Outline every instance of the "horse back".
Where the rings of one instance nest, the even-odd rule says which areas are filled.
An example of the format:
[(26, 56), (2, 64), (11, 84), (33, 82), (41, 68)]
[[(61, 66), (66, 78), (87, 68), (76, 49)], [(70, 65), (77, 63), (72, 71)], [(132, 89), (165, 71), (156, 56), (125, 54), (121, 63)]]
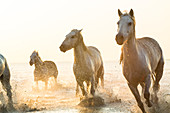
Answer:
[(93, 46), (88, 46), (88, 48), (96, 51), (99, 53), (101, 52), (95, 47)]
[(89, 54), (90, 54), (92, 59), (95, 66), (95, 70), (98, 71), (101, 66), (102, 64), (103, 66), (103, 62), (100, 51), (95, 47), (91, 46), (88, 46)]
[(52, 61), (44, 61), (44, 65), (50, 70), (52, 70), (56, 71), (57, 69), (57, 68), (56, 64)]
[(147, 37), (145, 37), (137, 39), (138, 48), (141, 48), (138, 50), (142, 50), (143, 51), (145, 56), (149, 61), (150, 65), (153, 71), (154, 70), (155, 70), (157, 66), (159, 61), (162, 57), (162, 50), (160, 46), (157, 41), (151, 38)]

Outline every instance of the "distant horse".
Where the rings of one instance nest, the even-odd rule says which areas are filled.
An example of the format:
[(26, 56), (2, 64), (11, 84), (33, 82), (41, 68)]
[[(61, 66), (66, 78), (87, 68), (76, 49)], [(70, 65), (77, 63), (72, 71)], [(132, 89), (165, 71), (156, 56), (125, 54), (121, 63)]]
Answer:
[(13, 106), (12, 95), (10, 81), (10, 71), (6, 60), (3, 55), (0, 54), (0, 80), (2, 84), (3, 88), (7, 93), (8, 99), (8, 103), (12, 108)]
[(117, 44), (122, 45), (122, 51), (121, 55), (120, 62), (122, 62), (123, 74), (126, 79), (128, 83), (128, 85), (131, 91), (135, 97), (138, 104), (143, 113), (146, 113), (137, 88), (137, 87), (139, 83), (142, 87), (147, 106), (151, 108), (152, 104), (150, 100), (150, 95), (149, 90), (151, 83), (151, 78), (152, 76), (154, 82), (153, 85), (153, 89), (155, 98), (155, 102), (157, 102), (158, 98), (157, 97), (157, 93), (159, 89), (159, 82), (162, 77), (163, 72), (164, 62), (163, 56), (161, 48), (158, 43), (154, 39), (147, 37), (136, 39), (135, 26), (135, 19), (133, 10), (131, 9), (129, 13), (121, 14), (123, 13), (119, 10), (118, 9), (118, 14), (120, 18), (120, 19), (117, 24), (118, 24), (118, 33), (116, 36), (116, 40)]
[(90, 82), (91, 84), (91, 93), (94, 97), (95, 90), (95, 86), (96, 88), (99, 82), (99, 78), (101, 79), (101, 83), (104, 88), (104, 70), (103, 63), (102, 59), (101, 54), (97, 48), (91, 46), (87, 47), (84, 43), (81, 33), (82, 30), (73, 29), (66, 37), (61, 46), (60, 45), (60, 49), (62, 52), (66, 52), (66, 51), (71, 49), (74, 48), (74, 62), (73, 69), (74, 73), (77, 83), (77, 87), (76, 92), (78, 91), (78, 84), (82, 90), (82, 92), (83, 96), (87, 96), (87, 90), (86, 92), (84, 86), (83, 82), (85, 81), (87, 83), (87, 87), (89, 87)]
[(38, 53), (39, 52), (33, 51), (32, 55), (30, 57), (30, 62), (29, 62), (31, 66), (34, 64), (35, 64), (34, 76), (34, 80), (36, 83), (36, 87), (38, 87), (38, 81), (42, 81), (45, 82), (45, 89), (47, 89), (48, 81), (48, 80), (50, 77), (54, 77), (55, 79), (55, 84), (57, 81), (58, 72), (57, 67), (54, 62), (50, 61), (45, 61), (43, 62), (40, 57)]

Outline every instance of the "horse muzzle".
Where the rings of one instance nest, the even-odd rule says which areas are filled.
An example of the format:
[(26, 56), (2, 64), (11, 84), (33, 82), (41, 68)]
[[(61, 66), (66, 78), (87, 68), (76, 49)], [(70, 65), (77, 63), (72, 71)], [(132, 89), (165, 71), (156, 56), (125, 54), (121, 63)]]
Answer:
[(115, 39), (118, 45), (122, 45), (124, 40), (123, 36), (119, 34), (117, 34)]
[(33, 62), (31, 61), (29, 63), (31, 67), (33, 64)]
[(66, 48), (62, 45), (59, 47), (61, 49), (59, 50), (65, 53), (66, 52)]

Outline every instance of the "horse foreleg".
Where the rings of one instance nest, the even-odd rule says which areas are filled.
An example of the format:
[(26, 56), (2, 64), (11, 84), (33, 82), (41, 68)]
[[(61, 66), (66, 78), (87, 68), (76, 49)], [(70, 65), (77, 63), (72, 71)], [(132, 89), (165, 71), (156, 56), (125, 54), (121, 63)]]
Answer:
[(45, 90), (47, 90), (48, 82), (49, 81), (45, 81)]
[(145, 84), (143, 82), (141, 83), (140, 84), (142, 88), (142, 93), (140, 94), (144, 95), (145, 88)]
[(128, 85), (130, 89), (133, 94), (134, 95), (139, 107), (142, 111), (143, 113), (147, 113), (146, 112), (144, 108), (144, 106), (140, 98), (139, 92), (138, 91), (137, 86), (134, 86), (130, 84), (128, 84)]
[(94, 90), (95, 86), (94, 75), (91, 77), (91, 93), (94, 97), (95, 92), (95, 88)]
[(79, 86), (77, 82), (76, 89), (76, 96), (78, 96), (79, 92)]
[(12, 90), (10, 83), (10, 81), (9, 76), (11, 75), (3, 75), (2, 74), (3, 78), (1, 81), (3, 88), (7, 93), (8, 99), (8, 105), (10, 105), (10, 107), (14, 108), (13, 107), (12, 94), (11, 88)]
[(38, 85), (38, 81), (34, 81), (36, 82), (36, 89), (39, 90)]
[(95, 89), (96, 89), (99, 83), (99, 78), (96, 74), (95, 81)]
[(146, 99), (146, 103), (149, 108), (150, 106), (151, 108), (152, 104), (150, 100), (150, 94), (149, 89), (151, 84), (151, 80), (150, 75), (148, 75), (145, 80), (145, 85), (144, 98)]
[(89, 81), (85, 82), (87, 83), (87, 93), (89, 93), (89, 89), (90, 83)]
[(87, 96), (87, 92), (85, 90), (84, 85), (82, 81), (80, 82), (81, 81), (77, 81), (79, 86), (80, 86), (83, 96)]

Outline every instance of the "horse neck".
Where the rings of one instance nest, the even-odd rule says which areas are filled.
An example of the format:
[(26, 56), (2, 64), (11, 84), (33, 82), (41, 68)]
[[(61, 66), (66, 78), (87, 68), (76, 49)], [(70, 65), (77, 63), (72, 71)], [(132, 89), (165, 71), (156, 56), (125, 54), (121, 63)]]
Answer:
[(133, 61), (138, 58), (138, 55), (137, 46), (135, 33), (132, 35), (131, 35), (130, 39), (126, 42), (125, 43), (123, 46), (123, 52), (124, 56), (123, 54), (124, 59), (128, 58), (129, 59), (127, 60), (132, 59)]
[(79, 64), (79, 65), (83, 64), (83, 63), (85, 60), (85, 55), (88, 49), (87, 48), (85, 44), (84, 45), (83, 37), (80, 41), (79, 39), (79, 42), (75, 48), (74, 49), (74, 63)]
[(38, 55), (38, 60), (36, 60), (35, 65), (36, 68), (40, 68), (43, 64), (43, 62), (39, 56)]

